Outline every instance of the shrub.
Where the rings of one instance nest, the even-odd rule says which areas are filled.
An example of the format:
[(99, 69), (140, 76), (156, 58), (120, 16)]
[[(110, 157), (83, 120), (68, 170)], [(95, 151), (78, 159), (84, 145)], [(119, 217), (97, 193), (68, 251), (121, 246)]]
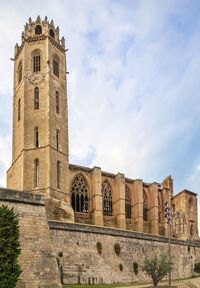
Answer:
[(63, 257), (63, 252), (59, 252), (58, 255), (58, 257)]
[(120, 271), (123, 271), (123, 264), (121, 263), (120, 262), (119, 267)]
[(115, 243), (114, 248), (115, 253), (118, 255), (120, 254), (121, 250), (120, 245), (117, 243)]
[(99, 254), (101, 255), (102, 250), (102, 246), (101, 242), (97, 242), (96, 245), (97, 249)]
[(12, 288), (16, 287), (16, 283), (18, 282), (19, 277), (22, 272), (20, 267), (18, 263), (18, 257), (20, 253), (19, 234), (19, 221), (15, 213), (13, 208), (9, 209), (8, 207), (4, 205), (0, 207), (0, 279), (1, 285), (0, 283), (1, 288)]
[(194, 272), (199, 273), (200, 273), (200, 262), (196, 263), (194, 265)]
[(133, 262), (133, 269), (136, 276), (138, 273), (138, 266), (139, 266), (137, 262)]

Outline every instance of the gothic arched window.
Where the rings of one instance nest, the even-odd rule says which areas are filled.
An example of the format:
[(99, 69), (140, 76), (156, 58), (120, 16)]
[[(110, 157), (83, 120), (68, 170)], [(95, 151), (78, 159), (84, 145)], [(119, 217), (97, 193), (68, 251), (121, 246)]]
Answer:
[(58, 115), (60, 111), (59, 106), (59, 93), (60, 92), (56, 91), (56, 112)]
[(39, 109), (39, 89), (37, 86), (34, 90), (34, 109), (37, 110)]
[(18, 67), (18, 84), (20, 84), (22, 79), (22, 61), (20, 61)]
[(59, 130), (56, 130), (56, 150), (59, 150)]
[(50, 29), (49, 31), (49, 35), (54, 38), (55, 36), (53, 29)]
[(103, 204), (103, 215), (108, 216), (112, 216), (112, 192), (110, 184), (106, 181), (104, 181), (104, 183), (102, 185)]
[(130, 191), (127, 185), (125, 185), (125, 214), (127, 219), (130, 219), (131, 217), (131, 198)]
[(144, 221), (148, 221), (147, 212), (148, 211), (147, 206), (147, 199), (146, 194), (143, 190), (143, 219)]
[(59, 61), (57, 57), (56, 56), (53, 60), (53, 72), (55, 76), (59, 77)]
[(194, 226), (195, 225), (191, 224), (190, 229), (190, 236), (193, 236), (194, 234)]
[(60, 182), (61, 174), (61, 170), (60, 172), (61, 168), (61, 162), (59, 161), (57, 161), (57, 188), (60, 189), (60, 184), (61, 180)]
[(39, 161), (40, 160), (36, 159), (34, 161), (34, 175), (35, 173), (34, 178), (34, 185), (36, 189), (39, 185)]
[(37, 35), (42, 34), (42, 27), (39, 25), (38, 24), (35, 28), (35, 34)]
[(37, 72), (36, 73), (40, 71), (40, 59), (41, 61), (40, 56), (40, 54), (37, 50), (33, 55), (33, 72)]
[(82, 175), (77, 175), (79, 176), (76, 176), (72, 184), (71, 191), (71, 204), (74, 211), (77, 212), (88, 213), (88, 187), (87, 183)]

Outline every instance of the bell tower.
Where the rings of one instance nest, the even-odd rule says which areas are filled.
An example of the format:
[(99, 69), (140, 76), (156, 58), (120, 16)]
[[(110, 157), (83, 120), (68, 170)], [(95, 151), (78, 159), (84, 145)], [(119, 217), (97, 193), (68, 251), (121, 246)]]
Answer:
[(69, 197), (68, 176), (69, 172), (68, 149), (68, 127), (67, 104), (66, 62), (65, 47), (65, 37), (59, 38), (59, 27), (55, 27), (53, 21), (49, 22), (46, 16), (43, 22), (38, 15), (35, 22), (30, 19), (25, 26), (21, 36), (21, 45), (16, 44), (14, 58), (14, 81), (13, 104), (13, 132), (12, 155), (12, 165), (7, 172), (7, 187), (11, 189), (22, 190), (27, 192), (41, 194), (48, 198), (54, 198), (69, 203)]

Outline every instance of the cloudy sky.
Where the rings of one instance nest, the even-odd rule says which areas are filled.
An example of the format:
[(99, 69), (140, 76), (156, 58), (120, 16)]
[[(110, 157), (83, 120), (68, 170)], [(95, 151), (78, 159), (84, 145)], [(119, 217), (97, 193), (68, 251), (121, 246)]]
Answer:
[(70, 159), (71, 163), (90, 167), (99, 166), (105, 171), (116, 173), (120, 172), (133, 179), (139, 178), (147, 182), (155, 181), (160, 182), (167, 176), (171, 174), (174, 181), (174, 190), (176, 194), (185, 188), (199, 194), (200, 180), (200, 32), (200, 0), (194, 0), (94, 0), (44, 0), (40, 2), (30, 1), (6, 1), (0, 0), (0, 68), (0, 186), (6, 186), (6, 171), (11, 164), (13, 62), (9, 60), (13, 55), (15, 42), (20, 43), (20, 38), (23, 27), (30, 15), (34, 21), (39, 13), (43, 20), (46, 14), (49, 20), (54, 19), (54, 23), (60, 27), (60, 35), (66, 38), (68, 71), (70, 72), (68, 79)]

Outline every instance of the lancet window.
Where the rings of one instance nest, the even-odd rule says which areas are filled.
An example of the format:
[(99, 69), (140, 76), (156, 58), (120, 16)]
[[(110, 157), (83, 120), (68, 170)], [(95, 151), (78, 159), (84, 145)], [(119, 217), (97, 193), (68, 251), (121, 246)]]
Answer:
[(56, 91), (56, 113), (59, 114), (60, 113), (59, 104), (59, 93), (60, 92)]
[(147, 210), (148, 212), (147, 205), (147, 199), (146, 194), (143, 190), (143, 219), (144, 221), (148, 221)]
[(76, 176), (72, 184), (71, 191), (71, 204), (74, 211), (77, 212), (88, 213), (88, 187), (87, 183), (82, 175), (77, 175), (79, 176)]
[(125, 185), (125, 208), (126, 218), (129, 219), (131, 218), (131, 198), (130, 191), (127, 185)]
[(49, 35), (54, 38), (55, 36), (53, 29), (50, 29), (49, 31)]
[(108, 216), (112, 216), (112, 192), (110, 184), (106, 181), (102, 184), (103, 206), (103, 215)]
[(38, 24), (35, 28), (35, 34), (38, 35), (42, 34), (42, 27), (39, 25)]
[(39, 185), (39, 160), (37, 159), (35, 159), (34, 164), (34, 171), (35, 169), (34, 174), (35, 174), (34, 177), (35, 175), (34, 180), (34, 185), (36, 189)]
[(60, 172), (61, 168), (61, 162), (59, 161), (57, 161), (57, 188), (60, 189), (60, 184), (61, 180), (60, 182), (61, 178), (60, 180), (61, 176), (61, 170)]
[(59, 130), (56, 130), (56, 150), (59, 150)]
[(39, 89), (37, 86), (34, 90), (34, 109), (37, 110), (39, 109)]
[(18, 102), (18, 121), (20, 121), (21, 115), (21, 100), (19, 97)]
[(41, 61), (40, 57), (40, 54), (37, 50), (33, 55), (33, 72), (40, 72), (40, 59)]
[(54, 59), (53, 60), (53, 72), (55, 76), (59, 77), (59, 63), (57, 58), (56, 58)]
[(39, 131), (37, 126), (35, 129), (35, 146), (36, 148), (39, 147)]
[(18, 67), (18, 84), (20, 84), (22, 79), (22, 61), (20, 61)]

